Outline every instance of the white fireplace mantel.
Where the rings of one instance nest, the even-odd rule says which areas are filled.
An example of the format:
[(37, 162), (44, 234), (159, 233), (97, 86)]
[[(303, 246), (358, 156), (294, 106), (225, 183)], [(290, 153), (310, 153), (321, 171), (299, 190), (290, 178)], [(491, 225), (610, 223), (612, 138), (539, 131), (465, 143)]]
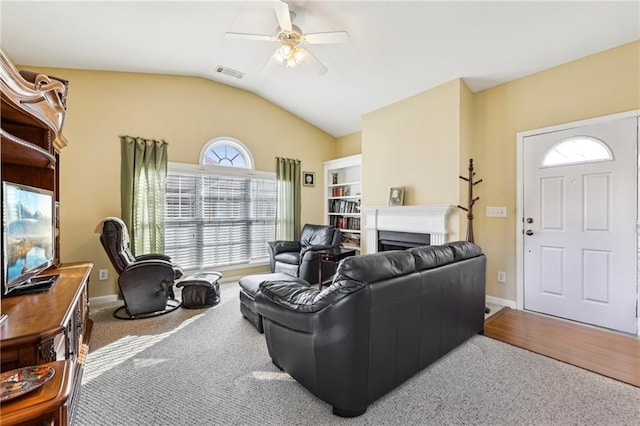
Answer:
[(416, 205), (414, 206), (370, 206), (362, 207), (361, 211), (367, 238), (367, 253), (373, 253), (377, 252), (378, 231), (385, 231), (408, 232), (430, 234), (431, 244), (442, 244), (447, 242), (449, 232), (447, 224), (447, 217), (456, 207), (449, 205)]

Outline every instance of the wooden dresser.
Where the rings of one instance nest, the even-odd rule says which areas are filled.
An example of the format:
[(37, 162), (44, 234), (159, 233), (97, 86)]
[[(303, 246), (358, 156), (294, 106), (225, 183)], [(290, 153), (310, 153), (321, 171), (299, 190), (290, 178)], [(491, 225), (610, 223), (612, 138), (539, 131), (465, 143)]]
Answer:
[(61, 133), (66, 111), (68, 82), (60, 78), (23, 70), (19, 71), (0, 48), (1, 132), (1, 180), (48, 190), (53, 193), (55, 202), (51, 212), (55, 225), (53, 251), (55, 267), (47, 269), (43, 274), (60, 274), (59, 278), (53, 287), (46, 292), (2, 298), (0, 302), (0, 370), (4, 372), (18, 368), (48, 363), (56, 370), (54, 377), (38, 389), (3, 403), (0, 409), (0, 424), (57, 424), (64, 425), (72, 423), (91, 331), (92, 323), (88, 316), (88, 280), (93, 265), (89, 263), (60, 264), (60, 237), (59, 214), (60, 197), (59, 178), (59, 153), (68, 143)]
[(44, 386), (14, 400), (3, 403), (0, 409), (0, 424), (5, 425), (27, 423), (33, 419), (33, 424), (48, 424), (65, 425), (71, 423), (78, 395), (93, 322), (88, 317), (88, 295), (87, 286), (92, 264), (88, 263), (67, 264), (46, 272), (61, 275), (54, 286), (46, 292), (2, 298), (2, 308), (7, 318), (0, 327), (1, 367), (2, 372), (22, 367), (59, 361), (53, 365), (59, 377), (52, 383), (59, 383), (60, 389), (51, 389), (51, 386)]

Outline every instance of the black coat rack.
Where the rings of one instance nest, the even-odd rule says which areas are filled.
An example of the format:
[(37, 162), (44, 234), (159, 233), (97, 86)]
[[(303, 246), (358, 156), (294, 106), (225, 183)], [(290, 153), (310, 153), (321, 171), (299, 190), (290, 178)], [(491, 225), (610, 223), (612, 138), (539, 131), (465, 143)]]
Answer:
[[(474, 182), (473, 180), (475, 175), (473, 163), (473, 159), (469, 160), (468, 174), (468, 178), (462, 176), (458, 176), (463, 180), (468, 182), (468, 195), (467, 208), (459, 205), (457, 207), (467, 212), (467, 230), (466, 241), (470, 242), (474, 242), (473, 229), (473, 206), (480, 197), (473, 197), (473, 187), (478, 184), (482, 182), (482, 178)], [(489, 313), (490, 309), (485, 306), (485, 314)]]
[(473, 206), (478, 199), (479, 201), (479, 197), (473, 197), (473, 187), (478, 184), (482, 182), (482, 179), (478, 180), (474, 182), (473, 179), (476, 173), (474, 172), (473, 159), (470, 159), (469, 162), (468, 172), (469, 172), (468, 178), (459, 175), (460, 179), (468, 182), (468, 202), (466, 207), (459, 205), (457, 207), (467, 212), (467, 230), (466, 241), (474, 242), (473, 229)]

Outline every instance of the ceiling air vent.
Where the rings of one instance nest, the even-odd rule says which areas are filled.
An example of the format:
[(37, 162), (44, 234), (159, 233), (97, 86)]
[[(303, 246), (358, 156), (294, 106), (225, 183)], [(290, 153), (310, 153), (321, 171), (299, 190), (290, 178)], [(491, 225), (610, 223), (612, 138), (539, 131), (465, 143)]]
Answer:
[(217, 66), (216, 71), (216, 72), (230, 76), (240, 79), (244, 76), (244, 73), (234, 70), (230, 68), (221, 66)]

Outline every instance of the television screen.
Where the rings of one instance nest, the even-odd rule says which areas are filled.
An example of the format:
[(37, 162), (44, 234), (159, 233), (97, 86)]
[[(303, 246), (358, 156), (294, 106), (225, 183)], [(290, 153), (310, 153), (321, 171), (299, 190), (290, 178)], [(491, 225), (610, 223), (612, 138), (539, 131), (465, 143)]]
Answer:
[(3, 293), (7, 294), (14, 288), (26, 282), (33, 276), (53, 264), (54, 254), (54, 243), (53, 192), (46, 190), (9, 182), (3, 182), (3, 233), (2, 237), (4, 261), (3, 270)]

